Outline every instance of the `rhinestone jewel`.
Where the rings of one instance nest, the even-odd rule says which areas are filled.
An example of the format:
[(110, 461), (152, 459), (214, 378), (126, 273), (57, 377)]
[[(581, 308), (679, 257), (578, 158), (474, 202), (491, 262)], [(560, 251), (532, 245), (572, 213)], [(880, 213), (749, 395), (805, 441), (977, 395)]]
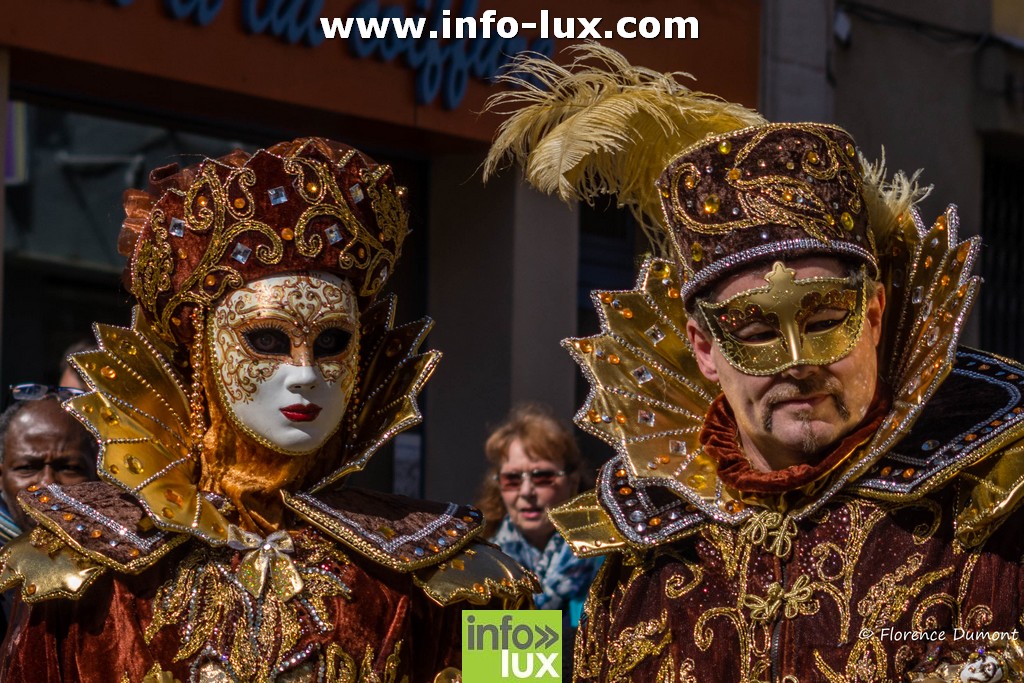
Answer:
[(636, 380), (641, 384), (648, 382), (653, 379), (653, 375), (646, 366), (640, 366), (635, 369), (631, 373)]
[(720, 198), (715, 194), (710, 194), (704, 199), (703, 210), (705, 214), (716, 214), (720, 207)]
[(288, 201), (287, 193), (283, 186), (268, 189), (268, 194), (272, 205), (278, 205)]
[(329, 243), (333, 245), (344, 240), (338, 224), (332, 224), (325, 229), (325, 234)]
[(923, 289), (920, 285), (914, 289), (912, 293), (911, 302), (916, 305), (922, 302), (923, 296)]
[(171, 218), (169, 230), (170, 234), (176, 237), (183, 237), (185, 230), (185, 222), (179, 218)]
[(232, 258), (244, 265), (248, 260), (253, 250), (239, 241), (235, 246), (232, 252)]
[(657, 344), (665, 338), (665, 333), (656, 325), (649, 328), (645, 331), (645, 335), (655, 344)]
[(353, 202), (357, 203), (361, 202), (364, 198), (364, 193), (361, 185), (357, 184), (353, 184), (349, 189)]
[(932, 439), (923, 443), (920, 450), (927, 451), (931, 451), (935, 449), (935, 448), (939, 446), (939, 441)]
[(653, 427), (655, 422), (655, 416), (653, 412), (646, 410), (639, 410), (637, 418), (638, 422), (649, 427)]
[(643, 511), (639, 510), (633, 510), (629, 515), (630, 521), (637, 522), (641, 521), (645, 519), (645, 515)]
[(676, 455), (687, 455), (687, 448), (686, 443), (681, 441), (675, 440), (670, 440), (669, 445), (669, 450), (671, 454)]

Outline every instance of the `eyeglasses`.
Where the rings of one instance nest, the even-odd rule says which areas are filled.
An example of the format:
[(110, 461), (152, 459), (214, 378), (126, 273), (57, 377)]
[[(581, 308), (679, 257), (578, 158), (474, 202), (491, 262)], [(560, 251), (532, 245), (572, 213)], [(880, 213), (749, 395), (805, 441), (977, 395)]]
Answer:
[(566, 475), (566, 470), (542, 469), (535, 469), (530, 471), (518, 471), (500, 472), (494, 475), (494, 479), (498, 482), (501, 489), (506, 490), (514, 490), (520, 488), (524, 479), (528, 479), (535, 488), (541, 488), (554, 486), (557, 478)]
[(87, 393), (86, 391), (73, 387), (56, 386), (33, 383), (25, 383), (9, 386), (11, 397), (16, 401), (30, 401), (39, 400), (51, 395), (55, 395), (62, 401)]

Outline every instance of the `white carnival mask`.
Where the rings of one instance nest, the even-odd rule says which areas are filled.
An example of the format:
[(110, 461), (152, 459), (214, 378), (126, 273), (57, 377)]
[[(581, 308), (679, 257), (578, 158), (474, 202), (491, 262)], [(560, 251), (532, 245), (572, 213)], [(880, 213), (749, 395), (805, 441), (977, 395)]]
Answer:
[(307, 455), (319, 449), (339, 428), (357, 378), (359, 339), (357, 299), (348, 281), (326, 273), (291, 274), (261, 278), (227, 294), (213, 310), (208, 341), (217, 392), (230, 420), (237, 429), (267, 448), (289, 455)]

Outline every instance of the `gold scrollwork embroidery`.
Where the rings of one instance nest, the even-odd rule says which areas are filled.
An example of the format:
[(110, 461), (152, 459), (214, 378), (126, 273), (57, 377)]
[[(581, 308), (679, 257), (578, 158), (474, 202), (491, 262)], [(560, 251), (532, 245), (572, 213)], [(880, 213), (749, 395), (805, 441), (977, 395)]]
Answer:
[(634, 626), (623, 629), (609, 645), (607, 651), (609, 681), (616, 683), (629, 681), (629, 674), (647, 658), (659, 654), (672, 640), (672, 633), (667, 627), (668, 610), (663, 610), (658, 618), (642, 622)]
[(685, 576), (678, 574), (672, 576), (665, 582), (665, 595), (670, 599), (677, 599), (688, 593), (699, 585), (703, 580), (704, 576), (704, 572), (703, 568), (695, 564), (687, 564), (692, 573), (692, 577), (688, 580)]
[(175, 576), (160, 586), (153, 601), (153, 618), (144, 635), (148, 643), (165, 627), (178, 627), (182, 643), (174, 658), (179, 661), (194, 657), (204, 650), (209, 649), (222, 655), (239, 681), (262, 681), (272, 679), (274, 670), (287, 668), (286, 660), (294, 651), (303, 635), (302, 614), (309, 614), (314, 619), (331, 621), (329, 601), (338, 596), (348, 597), (348, 588), (335, 576), (319, 570), (316, 565), (326, 561), (341, 565), (347, 561), (333, 546), (317, 536), (308, 535), (296, 540), (299, 558), (296, 564), (303, 580), (302, 605), (297, 599), (282, 600), (271, 590), (255, 598), (234, 579), (229, 553), (219, 549), (199, 546), (182, 561)]

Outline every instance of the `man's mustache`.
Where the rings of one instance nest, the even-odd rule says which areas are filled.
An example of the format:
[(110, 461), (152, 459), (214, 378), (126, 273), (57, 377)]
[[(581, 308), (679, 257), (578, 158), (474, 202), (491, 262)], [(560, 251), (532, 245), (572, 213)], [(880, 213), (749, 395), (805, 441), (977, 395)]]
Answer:
[(781, 380), (767, 391), (764, 397), (766, 409), (763, 419), (765, 430), (771, 433), (773, 408), (779, 403), (808, 397), (816, 395), (827, 395), (833, 399), (840, 417), (844, 420), (849, 418), (850, 413), (843, 396), (843, 386), (837, 378), (827, 373), (816, 373), (808, 377), (802, 378), (788, 378)]

